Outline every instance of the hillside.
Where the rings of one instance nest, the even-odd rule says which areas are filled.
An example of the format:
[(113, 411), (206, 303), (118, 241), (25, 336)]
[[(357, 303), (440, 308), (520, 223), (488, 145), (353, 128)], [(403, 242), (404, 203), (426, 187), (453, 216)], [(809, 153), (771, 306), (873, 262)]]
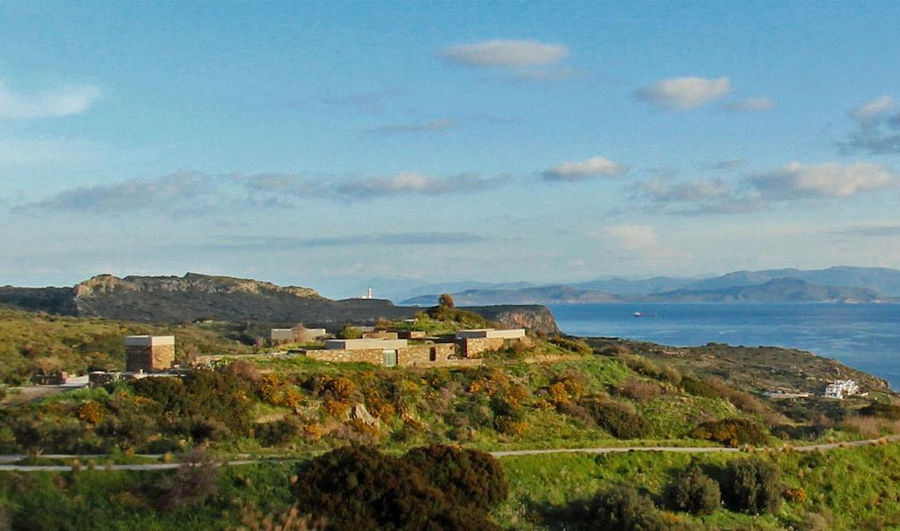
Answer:
[[(396, 306), (388, 300), (370, 299), (331, 300), (320, 296), (314, 289), (292, 286), (283, 287), (270, 283), (249, 279), (188, 273), (182, 277), (168, 276), (129, 276), (121, 278), (110, 275), (98, 275), (71, 288), (19, 288), (8, 286), (0, 288), (0, 303), (20, 309), (83, 317), (100, 317), (125, 321), (166, 324), (211, 320), (235, 322), (252, 322), (289, 325), (301, 322), (307, 325), (336, 329), (347, 323), (373, 324), (380, 319), (403, 319), (413, 317), (421, 308)], [(540, 307), (515, 308), (507, 306), (503, 308), (469, 308), (493, 320), (514, 323), (548, 333), (557, 332), (556, 324), (548, 310)], [(434, 305), (436, 296), (427, 305)]]

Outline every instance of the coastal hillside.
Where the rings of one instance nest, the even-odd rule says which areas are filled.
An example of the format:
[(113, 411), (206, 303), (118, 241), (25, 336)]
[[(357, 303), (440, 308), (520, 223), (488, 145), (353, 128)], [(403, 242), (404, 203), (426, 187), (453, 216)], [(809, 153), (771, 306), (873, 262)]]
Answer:
[[(34, 288), (0, 287), (0, 303), (14, 308), (80, 317), (95, 317), (145, 323), (181, 323), (207, 320), (237, 322), (253, 322), (290, 325), (301, 322), (309, 326), (337, 328), (347, 323), (373, 324), (380, 319), (404, 319), (413, 317), (421, 308), (396, 306), (388, 300), (374, 299), (329, 300), (310, 288), (293, 286), (278, 286), (272, 283), (249, 279), (189, 273), (183, 276), (128, 276), (121, 278), (111, 275), (98, 275), (71, 288)], [(502, 324), (525, 326), (546, 333), (552, 333), (558, 330), (551, 314), (546, 308), (535, 306), (520, 308), (507, 306), (499, 308), (469, 308)], [(428, 304), (436, 303), (436, 296)]]

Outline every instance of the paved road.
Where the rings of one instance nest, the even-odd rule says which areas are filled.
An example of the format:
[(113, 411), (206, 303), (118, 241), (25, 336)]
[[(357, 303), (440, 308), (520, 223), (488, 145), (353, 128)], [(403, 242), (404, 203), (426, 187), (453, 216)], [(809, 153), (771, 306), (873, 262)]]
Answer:
[[(681, 447), (659, 446), (633, 446), (623, 447), (569, 448), (496, 451), (488, 453), (497, 458), (533, 455), (575, 453), (598, 454), (637, 452), (700, 453), (731, 453), (742, 452), (741, 448), (721, 447)], [(891, 442), (900, 441), (900, 434), (877, 439), (830, 443), (789, 447), (794, 451), (804, 452), (827, 451), (841, 448), (877, 445), (884, 441)], [(25, 465), (11, 464), (28, 456), (21, 454), (0, 455), (0, 471), (21, 471), (25, 472), (44, 471), (71, 471), (73, 467), (69, 465)], [(179, 467), (180, 463), (148, 463), (146, 464), (99, 464), (93, 467), (97, 470), (122, 470), (143, 471), (171, 469)], [(47, 454), (40, 457), (51, 459), (78, 459), (82, 461), (92, 459), (107, 459), (107, 455), (85, 455)], [(290, 461), (290, 458), (264, 460), (260, 459), (244, 459), (225, 461), (222, 465), (242, 465), (270, 461)], [(162, 454), (143, 454), (138, 457), (160, 459)], [(81, 469), (88, 469), (87, 465), (82, 462)], [(773, 447), (769, 449), (778, 450), (780, 447)], [(766, 448), (757, 448), (757, 452)]]

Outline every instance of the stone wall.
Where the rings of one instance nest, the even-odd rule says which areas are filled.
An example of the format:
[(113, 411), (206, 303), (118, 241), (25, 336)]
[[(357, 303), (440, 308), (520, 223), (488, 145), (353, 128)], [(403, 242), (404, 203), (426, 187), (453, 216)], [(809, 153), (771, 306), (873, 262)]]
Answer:
[(452, 343), (438, 343), (434, 344), (430, 344), (412, 345), (407, 348), (398, 350), (398, 365), (414, 365), (419, 366), (448, 360), (451, 356), (456, 357), (458, 356), (457, 346)]
[(306, 350), (306, 355), (313, 359), (330, 362), (357, 362), (370, 363), (382, 366), (384, 362), (383, 349), (356, 349), (352, 350), (334, 349)]
[(466, 338), (461, 340), (464, 358), (480, 358), (484, 352), (488, 352), (500, 350), (504, 347), (505, 340), (501, 338)]
[(174, 345), (160, 345), (150, 346), (126, 345), (126, 372), (137, 372), (141, 371), (150, 372), (167, 370), (171, 368), (175, 358), (175, 349)]

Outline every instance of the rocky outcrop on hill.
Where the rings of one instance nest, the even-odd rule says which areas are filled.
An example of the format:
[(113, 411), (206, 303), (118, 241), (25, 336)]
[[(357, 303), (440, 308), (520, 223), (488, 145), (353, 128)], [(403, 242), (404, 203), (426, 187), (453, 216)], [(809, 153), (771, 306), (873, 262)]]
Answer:
[(507, 328), (525, 328), (534, 330), (541, 333), (552, 334), (559, 332), (555, 318), (547, 307), (539, 305), (500, 305), (494, 306), (468, 307), (463, 309), (475, 312), (483, 316), (487, 319)]
[[(130, 321), (157, 323), (175, 323), (212, 320), (290, 325), (301, 322), (308, 326), (336, 329), (347, 323), (372, 325), (381, 318), (393, 320), (413, 317), (422, 308), (397, 306), (387, 300), (371, 299), (330, 300), (321, 296), (313, 289), (293, 286), (282, 287), (271, 283), (239, 278), (188, 273), (184, 276), (129, 276), (122, 278), (111, 275), (98, 275), (71, 288), (17, 288), (8, 286), (0, 288), (0, 304), (28, 310), (86, 317), (99, 317)], [(550, 311), (541, 306), (469, 307), (489, 319), (510, 326), (523, 326), (547, 333), (557, 332), (556, 324)]]

